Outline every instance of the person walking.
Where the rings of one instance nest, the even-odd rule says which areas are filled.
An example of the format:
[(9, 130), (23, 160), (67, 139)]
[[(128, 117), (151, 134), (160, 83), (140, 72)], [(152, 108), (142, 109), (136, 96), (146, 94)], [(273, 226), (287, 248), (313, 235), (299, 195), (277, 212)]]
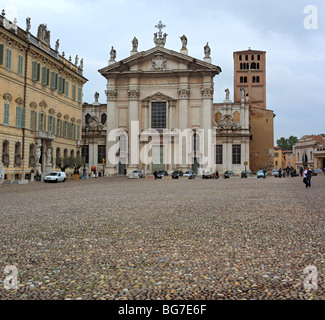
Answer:
[(300, 173), (301, 177), (303, 177), (303, 173), (304, 171), (302, 167), (300, 167)]
[(311, 187), (311, 171), (307, 168), (309, 167), (306, 167), (304, 172), (303, 173), (303, 183), (304, 183), (306, 188)]
[(267, 172), (265, 168), (263, 171), (263, 176), (264, 174), (263, 179), (266, 179), (266, 174)]
[(157, 180), (157, 174), (158, 174), (156, 170), (154, 173), (155, 180)]

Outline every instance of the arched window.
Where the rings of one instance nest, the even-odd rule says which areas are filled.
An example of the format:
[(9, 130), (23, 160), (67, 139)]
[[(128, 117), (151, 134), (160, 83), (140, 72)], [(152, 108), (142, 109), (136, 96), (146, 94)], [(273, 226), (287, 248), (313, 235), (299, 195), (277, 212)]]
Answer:
[(240, 70), (244, 69), (243, 68), (243, 63), (240, 63)]
[(254, 55), (251, 55), (251, 60), (254, 61)]
[(8, 167), (10, 162), (9, 161), (9, 141), (7, 140), (3, 142), (3, 143), (2, 160), (3, 164)]
[(257, 63), (257, 68), (259, 71), (260, 67), (260, 63)]
[(101, 116), (101, 121), (102, 125), (106, 125), (105, 124), (107, 120), (107, 116), (106, 113), (103, 113)]
[(254, 84), (256, 82), (256, 78), (257, 77), (253, 76), (252, 81)]
[(258, 75), (256, 78), (256, 82), (259, 83), (260, 81), (260, 77)]
[(242, 61), (242, 55), (239, 55), (239, 61)]
[(246, 55), (245, 58), (246, 61), (248, 61), (248, 55)]
[(70, 153), (70, 157), (74, 157), (74, 150), (71, 150)]
[(89, 120), (91, 117), (92, 116), (88, 113), (85, 117), (85, 124), (88, 125), (89, 121)]
[(18, 141), (15, 145), (15, 158), (14, 165), (17, 166), (21, 166), (21, 143), (19, 142)]
[(243, 83), (244, 81), (244, 77), (241, 76), (240, 79), (240, 83)]
[(251, 64), (251, 69), (254, 70), (256, 69), (256, 63), (254, 62), (252, 63)]
[(68, 150), (66, 149), (64, 149), (64, 158), (68, 158)]
[(199, 152), (200, 150), (200, 136), (196, 133), (194, 133), (192, 137), (193, 141), (192, 145), (193, 147), (193, 151), (196, 152), (194, 151)]
[(244, 79), (244, 83), (247, 83), (247, 76), (245, 76)]
[(260, 55), (258, 55), (257, 58), (258, 61), (260, 61)]

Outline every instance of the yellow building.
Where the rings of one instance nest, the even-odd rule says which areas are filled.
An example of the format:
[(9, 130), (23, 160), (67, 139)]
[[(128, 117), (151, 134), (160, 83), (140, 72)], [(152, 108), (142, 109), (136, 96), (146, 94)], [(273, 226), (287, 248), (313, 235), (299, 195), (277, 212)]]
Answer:
[(21, 179), (23, 174), (29, 174), (31, 170), (38, 171), (44, 175), (57, 167), (56, 159), (80, 154), (81, 127), (82, 121), (82, 99), (83, 85), (88, 81), (83, 76), (83, 60), (78, 64), (79, 59), (77, 55), (74, 64), (70, 58), (66, 59), (64, 53), (59, 54), (59, 40), (56, 41), (55, 49), (51, 48), (50, 41), (50, 31), (46, 30), (48, 26), (41, 24), (38, 28), (37, 38), (30, 33), (30, 18), (26, 18), (26, 30), (19, 28), (16, 24), (8, 21), (3, 14), (0, 18), (0, 141), (2, 148), (0, 167), (3, 163), (5, 179), (12, 179), (12, 174), (17, 179)]
[(282, 154), (282, 162), (283, 168), (287, 168), (287, 167), (291, 168), (291, 167), (295, 168), (296, 166), (296, 162), (295, 155), (292, 150), (288, 150), (290, 151), (283, 151)]
[(283, 149), (279, 147), (274, 147), (274, 169), (281, 169), (279, 168), (283, 169), (283, 164), (282, 159), (283, 161), (283, 154), (282, 156)]

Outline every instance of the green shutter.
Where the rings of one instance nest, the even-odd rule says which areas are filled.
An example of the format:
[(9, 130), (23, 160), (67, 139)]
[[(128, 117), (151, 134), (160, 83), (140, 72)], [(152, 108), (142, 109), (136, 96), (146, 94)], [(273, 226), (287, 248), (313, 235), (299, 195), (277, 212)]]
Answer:
[(73, 125), (74, 132), (73, 135), (73, 139), (76, 140), (78, 139), (76, 139), (77, 137), (76, 132), (77, 126), (75, 125)]
[(50, 85), (49, 84), (50, 71), (51, 70), (47, 68), (47, 75), (46, 86)]
[(81, 88), (78, 88), (78, 103), (81, 103), (81, 94), (82, 96)]
[(34, 121), (34, 112), (35, 111), (31, 110), (30, 117), (30, 130), (33, 131)]
[(65, 83), (65, 93), (66, 97), (69, 97), (69, 83), (67, 80)]
[(32, 64), (32, 79), (33, 81), (37, 81), (37, 73), (38, 67), (37, 62), (33, 61)]
[(40, 81), (40, 63), (38, 63), (37, 66), (37, 81)]
[(47, 85), (47, 69), (46, 67), (42, 67), (42, 85), (45, 86)]
[(16, 126), (17, 128), (21, 128), (21, 124), (22, 110), (21, 110), (22, 108), (18, 106), (16, 108)]
[(64, 78), (60, 77), (57, 79), (59, 80), (58, 91), (61, 95), (63, 92), (63, 79)]
[(76, 92), (76, 86), (74, 85), (72, 85), (72, 99), (75, 100)]
[(53, 117), (53, 123), (52, 132), (55, 136), (56, 132), (56, 119), (57, 118)]
[(60, 137), (64, 136), (63, 135), (63, 122), (64, 121), (60, 120)]
[(51, 118), (53, 117), (49, 116), (48, 117), (48, 132), (52, 131), (51, 130)]
[(4, 44), (0, 44), (0, 65), (3, 65), (4, 51)]
[(59, 89), (58, 88), (58, 75), (59, 74), (55, 73), (55, 90)]
[(36, 132), (37, 130), (37, 113), (38, 112), (34, 111), (34, 126)]
[(78, 125), (77, 128), (77, 139), (79, 142), (80, 138), (80, 125)]
[(46, 114), (44, 114), (44, 132), (46, 132)]
[(42, 115), (40, 112), (39, 114), (38, 129), (38, 131), (42, 131)]
[(26, 109), (22, 107), (21, 110), (21, 128), (25, 128), (26, 120)]
[(5, 103), (4, 106), (4, 123), (5, 125), (9, 125), (9, 109), (10, 107), (8, 103)]
[(55, 72), (51, 72), (51, 86), (50, 86), (53, 91), (55, 88)]
[(18, 59), (18, 73), (19, 75), (23, 75), (23, 56), (20, 56), (19, 54)]
[(11, 50), (7, 48), (6, 53), (6, 68), (9, 70), (11, 70)]

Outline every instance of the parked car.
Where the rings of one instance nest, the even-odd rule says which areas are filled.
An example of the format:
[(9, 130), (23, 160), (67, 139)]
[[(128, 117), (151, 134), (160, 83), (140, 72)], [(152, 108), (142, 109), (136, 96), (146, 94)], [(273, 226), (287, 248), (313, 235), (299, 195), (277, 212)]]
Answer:
[(137, 170), (133, 171), (129, 176), (128, 179), (137, 179), (144, 178), (144, 176), (142, 172), (143, 171)]
[(234, 176), (234, 172), (230, 170), (227, 170), (225, 173), (225, 175), (228, 175), (229, 177)]
[(314, 169), (313, 172), (313, 176), (317, 176), (317, 174), (321, 174), (325, 173), (321, 170), (323, 169), (316, 168), (318, 169)]
[(205, 175), (202, 175), (202, 179), (214, 179), (214, 172), (210, 171), (207, 172), (203, 174)]
[(177, 170), (173, 172), (172, 175), (172, 179), (177, 179), (180, 177), (178, 176), (183, 176), (184, 175), (183, 171), (179, 170)]
[(251, 175), (251, 171), (249, 170), (245, 170), (241, 172), (241, 178), (246, 178)]
[(186, 171), (183, 176), (186, 177), (188, 177), (190, 179), (195, 179), (196, 175), (194, 171), (190, 170), (188, 171)]
[[(257, 173), (257, 178), (264, 178), (264, 171), (263, 170), (259, 170)], [(266, 176), (269, 174), (266, 172), (265, 175)]]
[(275, 177), (279, 177), (279, 170), (275, 169), (274, 168), (271, 172), (271, 175)]
[(162, 179), (163, 176), (168, 176), (168, 175), (167, 171), (159, 171), (157, 174), (157, 178), (160, 179)]
[(64, 172), (51, 172), (43, 178), (45, 183), (50, 182), (65, 182), (66, 180), (66, 173)]

